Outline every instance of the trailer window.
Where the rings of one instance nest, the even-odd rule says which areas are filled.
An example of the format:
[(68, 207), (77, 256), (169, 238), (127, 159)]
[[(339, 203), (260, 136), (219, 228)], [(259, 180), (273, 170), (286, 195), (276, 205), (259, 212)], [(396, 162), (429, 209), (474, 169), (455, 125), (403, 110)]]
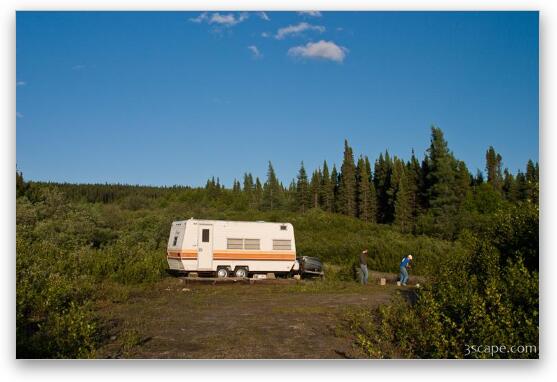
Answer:
[(233, 238), (228, 238), (227, 241), (227, 249), (243, 249), (243, 239)]
[(209, 242), (209, 229), (203, 229), (202, 232), (202, 242)]
[(244, 249), (249, 250), (259, 250), (260, 248), (260, 239), (244, 239)]
[(273, 240), (273, 250), (291, 250), (291, 240)]
[(173, 240), (173, 242), (172, 246), (176, 246), (177, 244), (178, 236), (175, 236)]

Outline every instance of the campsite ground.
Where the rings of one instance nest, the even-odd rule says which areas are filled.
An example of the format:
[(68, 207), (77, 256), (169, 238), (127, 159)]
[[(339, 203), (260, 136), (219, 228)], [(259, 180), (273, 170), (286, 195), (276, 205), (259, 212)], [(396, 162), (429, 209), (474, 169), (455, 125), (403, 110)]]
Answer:
[(343, 321), (347, 311), (351, 309), (372, 308), (388, 302), (395, 294), (409, 292), (394, 285), (380, 286), (375, 283), (363, 287), (353, 282), (342, 282), (331, 284), (320, 281), (305, 281), (283, 284), (187, 284), (182, 279), (169, 277), (149, 288), (107, 286), (107, 298), (97, 302), (97, 309), (104, 322), (108, 322), (106, 341), (97, 352), (98, 358), (184, 358), (188, 359), (239, 358), (269, 359), (278, 358), (359, 358), (363, 356), (354, 345), (354, 339)]

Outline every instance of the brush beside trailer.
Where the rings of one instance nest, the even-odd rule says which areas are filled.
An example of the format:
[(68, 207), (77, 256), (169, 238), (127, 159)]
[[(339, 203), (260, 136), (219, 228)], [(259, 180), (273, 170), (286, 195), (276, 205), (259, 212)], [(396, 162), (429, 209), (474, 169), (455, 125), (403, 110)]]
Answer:
[(167, 259), (170, 271), (185, 274), (193, 272), (215, 276), (222, 278), (230, 276), (245, 277), (256, 274), (274, 273), (280, 275), (299, 274), (304, 273), (318, 275), (323, 275), (321, 262), (317, 259), (308, 257), (297, 258), (293, 225), (289, 223), (251, 222), (213, 220), (192, 219), (172, 222), (167, 249)]

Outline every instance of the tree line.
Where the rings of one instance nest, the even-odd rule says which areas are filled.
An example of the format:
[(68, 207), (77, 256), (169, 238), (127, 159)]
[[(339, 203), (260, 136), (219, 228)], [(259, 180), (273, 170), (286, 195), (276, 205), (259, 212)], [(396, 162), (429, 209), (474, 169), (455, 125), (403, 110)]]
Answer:
[[(428, 220), (441, 231), (455, 233), (454, 221), (467, 198), (473, 197), (474, 193), (489, 192), (511, 203), (524, 202), (538, 203), (539, 185), (539, 165), (531, 160), (527, 161), (525, 173), (519, 170), (515, 176), (506, 168), (502, 170), (502, 158), (491, 145), (486, 152), (486, 180), (480, 170), (473, 176), (464, 162), (456, 158), (450, 150), (441, 129), (432, 126), (431, 141), (424, 158), (420, 162), (413, 151), (410, 160), (406, 161), (396, 156), (391, 156), (388, 151), (381, 153), (372, 166), (368, 156), (360, 155), (356, 161), (353, 150), (345, 139), (343, 161), (339, 171), (334, 164), (330, 171), (326, 161), (309, 175), (302, 161), (297, 177), (286, 188), (277, 178), (273, 165), (269, 162), (266, 181), (262, 183), (260, 179), (249, 173), (244, 173), (243, 184), (235, 178), (232, 188), (233, 193), (243, 193), (252, 207), (264, 210), (287, 209), (303, 213), (314, 208), (358, 218), (368, 222), (397, 225), (403, 232), (412, 232), (419, 220)], [(212, 177), (207, 181), (206, 189), (216, 194), (225, 187)]]

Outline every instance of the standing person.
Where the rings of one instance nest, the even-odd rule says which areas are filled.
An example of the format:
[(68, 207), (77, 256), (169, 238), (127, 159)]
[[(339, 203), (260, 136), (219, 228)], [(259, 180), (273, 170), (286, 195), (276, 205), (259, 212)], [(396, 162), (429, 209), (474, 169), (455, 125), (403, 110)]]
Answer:
[(401, 285), (406, 286), (409, 278), (407, 268), (409, 268), (410, 261), (412, 260), (412, 255), (408, 255), (408, 256), (403, 258), (400, 264), (400, 279)]
[(360, 253), (359, 259), (361, 272), (360, 275), (360, 280), (362, 285), (363, 285), (367, 284), (368, 278), (367, 257), (368, 251), (369, 250), (365, 249)]

